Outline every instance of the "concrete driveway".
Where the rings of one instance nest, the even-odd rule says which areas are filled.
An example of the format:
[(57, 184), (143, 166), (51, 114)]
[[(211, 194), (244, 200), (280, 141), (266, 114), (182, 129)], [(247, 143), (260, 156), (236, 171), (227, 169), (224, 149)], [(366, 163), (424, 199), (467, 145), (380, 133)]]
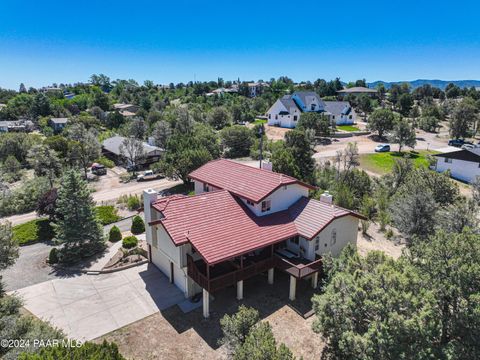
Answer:
[(48, 321), (53, 325), (63, 330), (69, 337), (81, 340), (91, 340), (179, 303), (185, 299), (183, 293), (170, 283), (166, 277), (154, 266), (150, 264), (140, 266), (109, 274), (95, 275), (81, 275), (69, 278), (51, 280), (18, 290), (15, 292), (24, 299), (24, 307), (38, 317)]

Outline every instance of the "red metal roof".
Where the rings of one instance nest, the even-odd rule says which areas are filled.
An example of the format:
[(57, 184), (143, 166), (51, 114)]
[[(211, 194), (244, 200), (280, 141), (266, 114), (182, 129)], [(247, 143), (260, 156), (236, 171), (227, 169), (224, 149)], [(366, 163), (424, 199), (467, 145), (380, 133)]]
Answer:
[(153, 208), (161, 212), (164, 217), (152, 223), (163, 225), (165, 229), (177, 246), (190, 242), (208, 264), (214, 264), (284, 240), (293, 236), (300, 235), (309, 239), (330, 223), (333, 219), (350, 214), (356, 216), (353, 212), (314, 200), (303, 197), (288, 209), (265, 216), (257, 217), (239, 200), (226, 190), (221, 190), (188, 197), (171, 197), (163, 198), (152, 204)]
[(283, 185), (298, 184), (313, 189), (314, 187), (290, 176), (262, 169), (256, 168), (225, 159), (217, 159), (209, 162), (189, 174), (190, 178), (212, 185), (217, 188), (223, 189), (227, 190), (236, 195), (247, 199), (257, 203), (269, 195), (274, 191)]

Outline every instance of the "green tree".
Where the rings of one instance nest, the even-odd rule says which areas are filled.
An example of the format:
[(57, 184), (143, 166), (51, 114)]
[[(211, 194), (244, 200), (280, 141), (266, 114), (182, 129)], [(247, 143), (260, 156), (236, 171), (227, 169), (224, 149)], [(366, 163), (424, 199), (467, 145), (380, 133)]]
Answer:
[(436, 117), (432, 116), (422, 116), (419, 121), (419, 128), (425, 131), (430, 132), (436, 132), (439, 126), (439, 121)]
[(435, 223), (435, 217), (437, 209), (437, 205), (434, 200), (433, 195), (429, 190), (416, 187), (409, 187), (407, 191), (399, 191), (394, 197), (390, 206), (390, 213), (395, 226), (410, 240), (415, 236), (424, 238), (433, 232)]
[(416, 144), (416, 136), (414, 128), (409, 124), (407, 120), (403, 119), (399, 119), (395, 124), (392, 132), (391, 133), (389, 138), (392, 143), (399, 143), (399, 152), (401, 152), (403, 147), (407, 146), (411, 148), (414, 148)]
[[(0, 271), (2, 271), (14, 264), (15, 261), (18, 257), (18, 243), (14, 240), (11, 225), (9, 222), (0, 223)], [(1, 275), (0, 278), (0, 296), (2, 296), (1, 285)]]
[(367, 128), (371, 131), (377, 131), (379, 138), (383, 138), (384, 133), (389, 131), (393, 129), (395, 122), (396, 118), (395, 113), (388, 109), (376, 109), (370, 116), (368, 120)]
[(327, 137), (331, 135), (334, 126), (331, 122), (328, 116), (320, 113), (310, 112), (306, 112), (301, 114), (300, 119), (297, 125), (297, 129), (305, 129), (303, 130), (311, 129), (315, 131), (315, 135)]
[(221, 107), (214, 107), (208, 116), (208, 122), (214, 129), (219, 130), (230, 124), (231, 120), (230, 118), (230, 114), (225, 108)]
[(21, 165), (20, 163), (15, 156), (11, 155), (9, 155), (4, 162), (1, 167), (3, 173), (3, 177), (7, 181), (11, 182), (19, 180), (21, 176)]
[(294, 356), (288, 348), (282, 343), (278, 348), (270, 324), (267, 322), (262, 322), (250, 330), (250, 331), (244, 342), (235, 352), (233, 358), (235, 360), (293, 360)]
[(364, 116), (364, 120), (366, 120), (367, 114), (371, 112), (373, 109), (371, 97), (365, 94), (363, 94), (359, 96), (357, 101), (358, 103), (358, 108), (362, 111)]
[(144, 147), (143, 142), (132, 136), (125, 138), (122, 142), (119, 147), (120, 152), (125, 159), (127, 160), (127, 164), (133, 168), (133, 173), (135, 174), (137, 167), (145, 157), (145, 151)]
[(234, 158), (238, 157), (249, 156), (250, 148), (253, 144), (254, 140), (254, 135), (252, 131), (246, 127), (238, 125), (234, 125), (221, 130), (220, 135), (221, 140), (226, 152), (226, 156), (230, 158)]
[(89, 131), (83, 124), (80, 123), (74, 124), (68, 129), (68, 138), (72, 140), (70, 144), (70, 158), (83, 169), (85, 177), (86, 179), (88, 168), (92, 162), (100, 156), (101, 152), (101, 146), (94, 132), (90, 129)]
[(241, 305), (235, 314), (231, 315), (226, 314), (220, 320), (223, 336), (220, 341), (220, 344), (226, 345), (229, 352), (234, 353), (245, 341), (250, 331), (259, 320), (259, 312), (255, 309)]
[(454, 109), (449, 121), (450, 131), (450, 135), (456, 139), (468, 137), (470, 134), (470, 128), (474, 123), (476, 119), (476, 112), (477, 110), (474, 105), (467, 101), (463, 100), (463, 101), (457, 104)]
[(33, 146), (29, 151), (27, 156), (27, 160), (29, 164), (34, 170), (36, 176), (43, 176), (47, 177), (50, 183), (50, 187), (53, 188), (53, 183), (56, 178), (60, 175), (61, 168), (61, 164), (59, 159), (55, 151), (51, 149), (46, 145), (42, 144), (38, 144)]
[(95, 205), (86, 181), (82, 179), (79, 173), (72, 169), (65, 172), (58, 193), (58, 198), (56, 202), (57, 210), (57, 221), (53, 225), (55, 233), (55, 241), (59, 244), (63, 245), (59, 252), (60, 261), (66, 263), (70, 263), (92, 255), (104, 249), (105, 245), (103, 230), (96, 215)]
[(440, 231), (425, 241), (416, 242), (411, 249), (410, 261), (417, 267), (423, 279), (423, 287), (430, 290), (435, 301), (429, 316), (435, 321), (436, 325), (431, 327), (436, 333), (432, 343), (437, 349), (437, 358), (448, 359), (475, 359), (480, 357), (480, 348), (478, 341), (480, 334), (480, 318), (478, 314), (479, 308), (480, 280), (480, 236), (466, 229), (461, 233), (453, 234)]
[(51, 107), (49, 98), (43, 93), (38, 93), (33, 99), (32, 105), (31, 108), (32, 115), (35, 117), (43, 116), (47, 116), (51, 114)]
[(398, 104), (400, 113), (404, 116), (408, 116), (412, 107), (414, 103), (412, 95), (408, 93), (404, 93), (399, 96), (398, 100)]
[[(292, 154), (296, 166), (299, 170), (299, 179), (308, 182), (312, 182), (314, 177), (315, 163), (312, 157), (313, 153), (312, 146), (313, 134), (308, 130), (306, 131), (302, 129), (296, 129), (285, 134), (285, 146)], [(275, 172), (276, 165), (272, 158), (272, 162)]]
[(352, 247), (346, 247), (339, 259), (324, 262), (330, 267), (327, 271), (327, 284), (322, 294), (313, 296), (313, 304), (316, 317), (313, 328), (327, 339), (327, 345), (324, 351), (326, 358), (347, 360), (368, 359), (421, 359), (434, 358), (432, 347), (434, 338), (433, 319), (429, 312), (434, 303), (430, 292), (426, 290), (415, 268), (403, 259), (396, 261), (381, 252), (371, 250), (364, 259)]
[(120, 230), (117, 226), (113, 225), (109, 232), (109, 241), (112, 242), (116, 242), (122, 239), (122, 235)]
[(157, 122), (156, 122), (153, 127), (152, 135), (155, 141), (155, 145), (163, 149), (165, 149), (168, 141), (172, 133), (171, 127), (169, 123), (167, 121), (161, 120)]

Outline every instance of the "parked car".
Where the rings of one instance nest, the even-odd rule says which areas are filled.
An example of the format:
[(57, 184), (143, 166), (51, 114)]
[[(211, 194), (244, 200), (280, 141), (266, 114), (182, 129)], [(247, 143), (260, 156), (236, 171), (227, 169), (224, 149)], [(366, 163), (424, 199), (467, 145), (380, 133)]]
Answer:
[(107, 170), (105, 166), (101, 164), (95, 163), (93, 163), (91, 167), (91, 170), (92, 174), (99, 175), (97, 176), (105, 175), (107, 174)]
[(479, 147), (479, 145), (474, 145), (469, 143), (465, 143), (465, 144), (461, 146), (461, 149), (470, 150), (472, 150)]
[(466, 141), (463, 139), (450, 139), (448, 143), (449, 146), (460, 147), (461, 147), (466, 144), (474, 145), (470, 142)]
[(381, 144), (377, 146), (376, 145), (375, 152), (389, 152), (390, 150), (390, 145), (388, 144)]
[(157, 179), (161, 177), (159, 174), (155, 174), (152, 170), (148, 170), (143, 173), (144, 174), (139, 174), (137, 177), (137, 181), (145, 181)]

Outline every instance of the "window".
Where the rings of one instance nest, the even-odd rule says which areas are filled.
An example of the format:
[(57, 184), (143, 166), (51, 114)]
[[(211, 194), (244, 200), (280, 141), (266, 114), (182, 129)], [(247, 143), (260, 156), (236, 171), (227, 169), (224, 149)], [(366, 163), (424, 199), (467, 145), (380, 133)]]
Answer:
[(207, 183), (203, 183), (203, 191), (205, 192), (209, 192), (209, 185)]
[(315, 240), (315, 251), (318, 251), (319, 249), (319, 242), (320, 240), (318, 235)]
[(450, 158), (445, 158), (445, 163), (452, 163), (452, 159)]
[(333, 245), (336, 243), (337, 236), (336, 229), (333, 229), (331, 235), (331, 240), (330, 244)]
[(333, 114), (332, 119), (335, 119), (335, 115), (334, 116)]
[(277, 120), (278, 119), (278, 115), (275, 115), (275, 119)]
[(314, 111), (316, 106), (316, 104), (311, 104), (311, 110)]
[(271, 114), (268, 114), (268, 118), (271, 119)]
[(297, 121), (297, 115), (294, 115), (294, 119), (293, 117), (294, 121)]
[(192, 246), (191, 249), (191, 253), (194, 254), (197, 252), (195, 248)]
[(269, 200), (264, 200), (266, 201), (262, 201), (261, 206), (261, 212), (265, 212), (270, 211), (271, 207), (271, 201)]
[(299, 237), (297, 236), (290, 238), (290, 242), (296, 245), (299, 245)]
[(254, 206), (254, 203), (252, 201), (248, 200), (246, 201), (248, 205), (253, 206)]
[(352, 119), (352, 115), (349, 115), (349, 119)]

